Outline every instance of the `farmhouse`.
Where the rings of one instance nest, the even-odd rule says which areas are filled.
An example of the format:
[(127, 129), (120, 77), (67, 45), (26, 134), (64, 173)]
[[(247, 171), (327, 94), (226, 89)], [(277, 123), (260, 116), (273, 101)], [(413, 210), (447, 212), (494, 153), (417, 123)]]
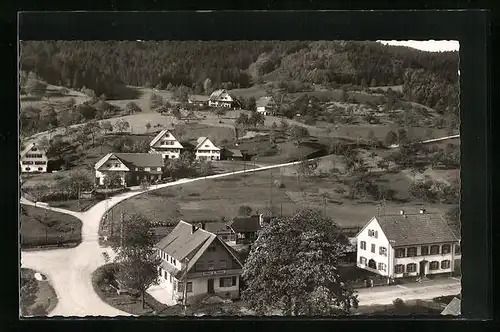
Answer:
[(36, 143), (32, 143), (23, 150), (20, 154), (20, 162), (21, 172), (24, 173), (43, 172), (47, 172), (47, 166), (48, 160), (45, 149), (43, 149), (36, 145)]
[(223, 149), (222, 152), (222, 159), (227, 160), (235, 161), (236, 160), (240, 160), (238, 161), (244, 160), (244, 157), (241, 151), (242, 150), (232, 149)]
[(216, 235), (218, 238), (227, 243), (234, 242), (235, 240), (235, 236), (232, 232), (228, 225), (226, 223), (218, 221), (214, 221), (210, 222), (204, 222), (198, 223), (199, 227), (202, 229), (212, 233)]
[(220, 154), (221, 149), (217, 147), (211, 142), (209, 138), (205, 137), (199, 137), (197, 140), (197, 144), (195, 148), (195, 159), (200, 160), (220, 160)]
[(264, 224), (270, 222), (270, 217), (264, 217), (261, 213), (260, 215), (242, 216), (234, 217), (228, 225), (235, 237), (236, 244), (248, 244), (252, 242), (256, 239), (258, 235), (258, 231), (262, 228)]
[(407, 214), (403, 211), (396, 215), (388, 215), (373, 217), (361, 230), (357, 235), (357, 266), (390, 278), (415, 277), (425, 277), (426, 275), (447, 273), (451, 274), (460, 260), (461, 256), (458, 238), (440, 215), (425, 212), (422, 208), (418, 214)]
[(96, 174), (96, 185), (104, 185), (104, 178), (110, 174), (114, 173), (119, 175), (124, 186), (131, 186), (140, 184), (144, 180), (151, 182), (162, 178), (164, 164), (161, 154), (136, 153), (109, 153), (97, 162), (94, 167)]
[(277, 105), (273, 98), (268, 96), (266, 97), (261, 97), (258, 101), (257, 99), (256, 106), (257, 112), (262, 114), (265, 115), (272, 115), (276, 113), (277, 109)]
[(155, 154), (161, 154), (164, 160), (169, 159), (174, 159), (179, 158), (181, 152), (184, 148), (182, 145), (168, 129), (163, 129), (150, 143), (150, 153)]
[(203, 96), (190, 96), (188, 99), (188, 103), (200, 106), (204, 106), (208, 103), (209, 97)]
[(240, 106), (240, 104), (235, 97), (230, 94), (224, 89), (218, 89), (220, 90), (215, 90), (210, 96), (208, 100), (208, 105), (212, 107), (216, 107), (235, 108)]
[(214, 234), (181, 220), (171, 233), (157, 243), (155, 247), (163, 261), (159, 269), (160, 286), (164, 288), (173, 303), (177, 303), (182, 300), (186, 294), (186, 303), (192, 303), (209, 294), (214, 294), (224, 298), (234, 299), (239, 297), (239, 281), (243, 266), (236, 253)]

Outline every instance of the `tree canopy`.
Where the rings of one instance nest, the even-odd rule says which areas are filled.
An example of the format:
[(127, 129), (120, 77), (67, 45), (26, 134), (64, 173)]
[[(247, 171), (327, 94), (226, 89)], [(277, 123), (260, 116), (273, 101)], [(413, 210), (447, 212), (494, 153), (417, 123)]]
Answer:
[(344, 283), (337, 269), (340, 256), (345, 252), (348, 241), (334, 222), (316, 210), (303, 210), (291, 217), (275, 218), (259, 232), (259, 236), (252, 248), (244, 266), (243, 278), (247, 286), (242, 295), (243, 299), (248, 302), (249, 306), (258, 313), (262, 314), (275, 310), (280, 310), (286, 315), (330, 315), (334, 316), (348, 314), (352, 308), (357, 306), (358, 301), (352, 289)]

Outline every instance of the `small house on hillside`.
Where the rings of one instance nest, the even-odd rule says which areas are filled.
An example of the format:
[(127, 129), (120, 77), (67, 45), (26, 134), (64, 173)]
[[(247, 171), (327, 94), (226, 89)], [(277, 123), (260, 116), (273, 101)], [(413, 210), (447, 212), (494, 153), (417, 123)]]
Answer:
[(184, 148), (183, 146), (168, 129), (163, 129), (150, 143), (150, 153), (161, 154), (164, 160), (169, 159), (176, 159), (180, 157), (181, 152)]
[(245, 159), (241, 150), (233, 149), (223, 149), (222, 152), (222, 159), (227, 160), (235, 161), (237, 160), (241, 161)]
[(408, 214), (402, 210), (399, 214), (373, 217), (361, 230), (357, 235), (357, 267), (394, 279), (406, 277), (424, 277), (428, 275), (451, 273), (455, 271), (457, 261), (461, 259), (459, 240), (443, 218), (439, 215), (434, 213), (427, 213), (423, 208), (420, 213)]
[(239, 282), (243, 266), (237, 254), (215, 234), (181, 220), (171, 232), (154, 246), (162, 260), (159, 270), (160, 286), (165, 288), (165, 292), (171, 303), (175, 304), (183, 301), (185, 293), (187, 303), (193, 303), (200, 299), (208, 294), (213, 294), (225, 298), (235, 299), (239, 297)]
[(271, 218), (269, 217), (265, 217), (261, 214), (257, 215), (247, 216), (242, 216), (234, 217), (228, 225), (236, 238), (236, 244), (247, 244), (251, 243), (257, 239), (258, 232), (265, 224), (270, 222)]
[(140, 153), (109, 153), (98, 161), (94, 166), (96, 174), (96, 181), (97, 185), (104, 185), (104, 180), (106, 176), (113, 173), (119, 175), (124, 186), (131, 186), (138, 185), (143, 181), (153, 182), (162, 178), (164, 165), (162, 155), (158, 154)]
[(195, 96), (193, 95), (188, 98), (188, 103), (191, 104), (197, 105), (201, 107), (207, 105), (209, 100), (209, 97), (207, 96), (203, 96), (197, 95)]
[(22, 173), (27, 173), (40, 172), (44, 173), (48, 171), (47, 170), (48, 159), (46, 155), (46, 150), (42, 148), (35, 143), (30, 143), (20, 154), (20, 168)]
[(212, 107), (213, 107), (235, 108), (240, 107), (240, 104), (238, 100), (224, 89), (218, 89), (220, 90), (215, 90), (210, 96), (208, 100), (208, 105)]
[(211, 142), (209, 138), (205, 137), (199, 137), (197, 140), (197, 144), (195, 148), (195, 159), (207, 161), (212, 160), (221, 160), (221, 149), (216, 146)]
[(273, 115), (276, 113), (278, 108), (276, 103), (272, 97), (266, 96), (268, 97), (262, 97), (256, 101), (256, 108), (257, 112), (262, 114), (265, 115)]

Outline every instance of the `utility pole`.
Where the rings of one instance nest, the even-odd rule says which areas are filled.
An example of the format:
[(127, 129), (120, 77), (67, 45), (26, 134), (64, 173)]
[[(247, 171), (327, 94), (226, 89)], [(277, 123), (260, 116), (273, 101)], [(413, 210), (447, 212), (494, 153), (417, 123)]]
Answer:
[(272, 181), (272, 167), (270, 170), (270, 206), (271, 216), (272, 214), (272, 206), (273, 208), (272, 201), (272, 190), (273, 186)]
[(187, 305), (187, 276), (189, 259), (185, 257), (184, 261), (185, 265), (184, 269), (183, 280), (184, 287), (183, 292), (183, 301), (184, 311), (186, 311)]
[(246, 178), (245, 180), (246, 176), (246, 164), (244, 161), (244, 169), (243, 178), (244, 186), (246, 186)]
[(121, 215), (120, 226), (120, 248), (123, 249), (123, 224), (124, 218), (124, 214), (122, 211)]

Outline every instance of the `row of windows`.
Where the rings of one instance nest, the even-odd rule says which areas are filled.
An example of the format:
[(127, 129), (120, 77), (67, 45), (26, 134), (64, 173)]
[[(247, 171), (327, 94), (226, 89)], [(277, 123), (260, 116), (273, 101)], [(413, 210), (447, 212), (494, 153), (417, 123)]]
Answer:
[(22, 161), (22, 164), (25, 165), (45, 165), (48, 163), (45, 161)]
[[(429, 266), (429, 270), (438, 270), (441, 266), (441, 269), (449, 269), (451, 265), (451, 261), (449, 260), (444, 260), (440, 262), (436, 261), (434, 261), (430, 262)], [(410, 263), (406, 265), (406, 272), (409, 273), (413, 273), (417, 271), (417, 264), (413, 263)], [(395, 264), (395, 273), (397, 274), (401, 274), (405, 272), (405, 265), (401, 264), (397, 264), (396, 266)]]
[[(386, 256), (387, 256), (387, 248), (382, 246), (380, 246), (379, 249), (379, 255)], [(367, 250), (366, 247), (366, 241), (361, 241), (360, 244), (360, 248), (363, 250)], [(375, 244), (371, 244), (371, 252), (374, 253), (376, 252), (376, 246)]]
[[(451, 252), (451, 244), (445, 244), (441, 246), (437, 245), (427, 246), (421, 246), (421, 256), (429, 255), (446, 254)], [(411, 247), (407, 248), (399, 248), (395, 250), (395, 258), (413, 257), (417, 256), (417, 247)]]
[(175, 141), (169, 140), (163, 140), (162, 143), (162, 145), (174, 145), (175, 143)]
[(198, 151), (196, 152), (201, 153), (208, 153), (217, 154), (220, 152), (217, 150), (204, 150), (198, 149)]
[[(377, 268), (378, 270), (382, 271), (386, 271), (387, 267), (387, 265), (383, 263), (378, 263)], [(360, 264), (365, 265), (366, 267), (367, 263), (367, 258), (363, 257), (360, 257)], [(371, 267), (374, 268), (375, 266)]]
[[(25, 170), (26, 171), (31, 171), (31, 168), (30, 167), (26, 167)], [(38, 171), (43, 171), (43, 168), (42, 167), (38, 167)]]
[(161, 258), (174, 265), (176, 265), (177, 260), (165, 253), (166, 252), (161, 251), (160, 256), (161, 254)]
[(42, 158), (43, 156), (43, 154), (29, 154), (29, 153), (24, 156), (27, 158)]
[(378, 238), (378, 231), (376, 230), (368, 230), (368, 236), (376, 238)]
[[(207, 268), (208, 270), (212, 270), (215, 269), (215, 261), (213, 260), (209, 260), (207, 263)], [(203, 270), (205, 269), (205, 265), (203, 261), (197, 261), (196, 264), (196, 269), (199, 270)], [(219, 269), (223, 269), (227, 268), (227, 261), (225, 260), (220, 260), (219, 263)]]

